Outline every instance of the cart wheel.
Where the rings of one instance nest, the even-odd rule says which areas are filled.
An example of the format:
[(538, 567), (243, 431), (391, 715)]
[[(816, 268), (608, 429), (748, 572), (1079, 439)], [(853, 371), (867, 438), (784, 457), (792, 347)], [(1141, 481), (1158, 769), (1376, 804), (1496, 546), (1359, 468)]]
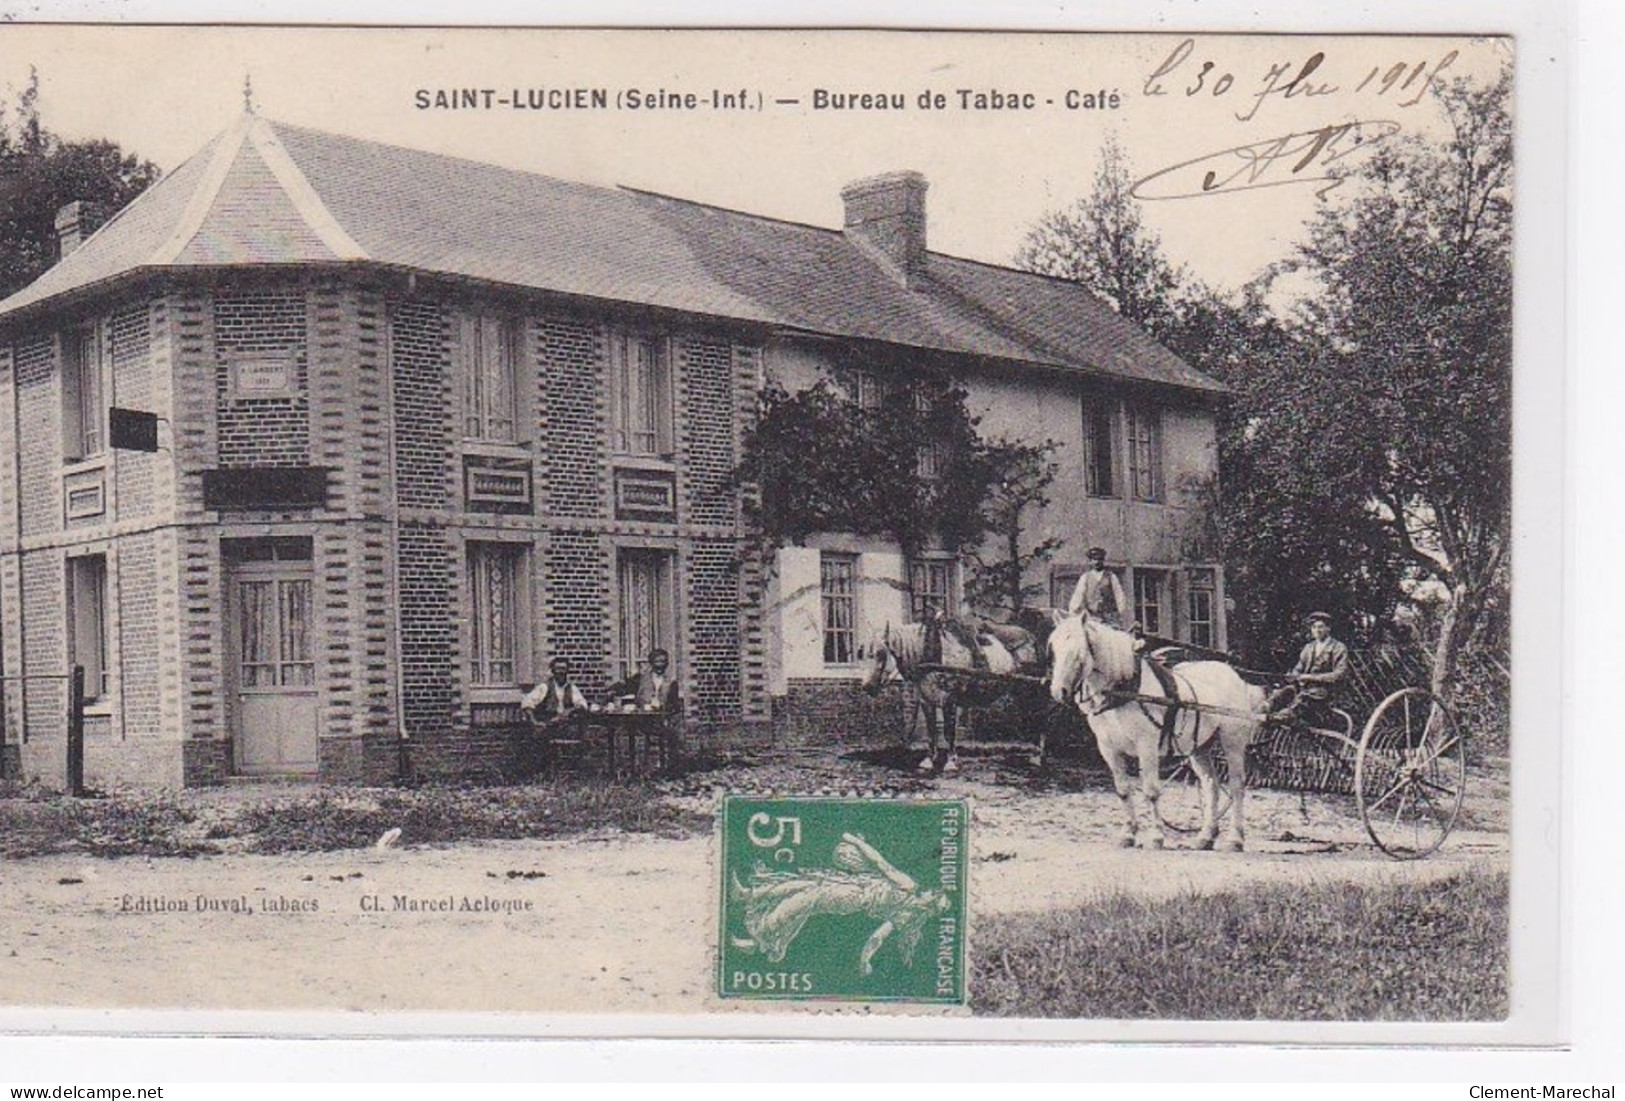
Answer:
[[(1157, 801), (1157, 817), (1164, 827), (1180, 834), (1195, 834), (1200, 830), (1202, 819), (1201, 791), (1197, 777), (1188, 757), (1179, 757), (1164, 765), (1161, 794)], [(1215, 761), (1216, 782), (1218, 786), (1215, 819), (1217, 824), (1229, 812), (1231, 801), (1225, 782), (1225, 762)]]
[(1397, 859), (1418, 859), (1436, 851), (1453, 828), (1463, 802), (1465, 787), (1465, 738), (1449, 708), (1425, 689), (1413, 687), (1394, 692), (1381, 702), (1366, 723), (1356, 755), (1354, 782), (1358, 808), (1370, 836), (1385, 853)]

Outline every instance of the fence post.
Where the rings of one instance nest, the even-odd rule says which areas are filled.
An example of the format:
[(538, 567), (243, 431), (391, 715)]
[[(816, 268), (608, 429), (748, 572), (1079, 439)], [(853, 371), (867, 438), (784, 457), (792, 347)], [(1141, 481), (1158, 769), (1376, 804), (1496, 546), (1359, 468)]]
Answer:
[(70, 684), (67, 737), (67, 782), (70, 796), (79, 797), (85, 795), (84, 780), (84, 724), (85, 702), (85, 668), (76, 664), (72, 670)]

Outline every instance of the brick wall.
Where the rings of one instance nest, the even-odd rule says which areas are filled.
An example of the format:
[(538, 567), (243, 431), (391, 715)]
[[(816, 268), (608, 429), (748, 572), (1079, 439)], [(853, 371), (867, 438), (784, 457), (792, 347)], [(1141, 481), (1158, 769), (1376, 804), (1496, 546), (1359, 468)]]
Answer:
[(390, 373), (393, 384), (395, 458), (398, 505), (404, 509), (444, 510), (452, 499), (452, 438), (454, 421), (453, 394), (450, 378), (450, 328), (447, 314), (438, 304), (414, 301), (394, 303), (390, 315)]
[(686, 712), (693, 720), (712, 723), (741, 717), (740, 611), (739, 575), (736, 544), (734, 540), (695, 539), (685, 560), (688, 603), (686, 659), (688, 664)]
[(551, 517), (600, 518), (609, 516), (608, 429), (604, 342), (599, 325), (570, 319), (545, 319), (538, 325), (538, 361), (542, 417), (537, 436), (545, 445), (539, 449), (537, 474), (540, 480), (542, 512)]
[(110, 583), (116, 595), (119, 617), (118, 649), (120, 654), (119, 677), (122, 720), (126, 737), (151, 737), (161, 734), (161, 643), (165, 628), (159, 612), (160, 579), (157, 540), (152, 532), (126, 536), (120, 540)]
[(689, 524), (732, 527), (736, 518), (735, 494), (731, 492), (731, 476), (736, 463), (734, 377), (732, 349), (728, 343), (691, 340), (679, 344), (678, 439), (681, 477), (679, 511)]
[(450, 658), (457, 652), (455, 618), (451, 600), (453, 567), (449, 537), (442, 527), (404, 522), (399, 528), (397, 550), (399, 568), (398, 616), (400, 636), (403, 726), (411, 740), (449, 736), (458, 700), (455, 663)]
[(862, 691), (857, 680), (789, 679), (785, 696), (773, 699), (772, 720), (775, 744), (799, 747), (883, 746), (903, 744), (913, 707), (912, 697), (900, 688), (886, 688), (873, 697)]
[[(221, 466), (297, 466), (311, 463), (309, 373), (305, 295), (299, 289), (218, 294), (213, 303), (215, 363), (214, 372), (219, 460)], [(294, 377), (295, 393), (287, 396), (244, 396), (232, 393), (232, 364), (259, 355), (285, 358)]]
[(28, 446), (24, 446), (20, 458), (21, 526), (24, 536), (57, 531), (62, 529), (62, 507), (60, 496), (62, 453), (61, 403), (55, 338), (51, 333), (19, 343), (15, 350), (18, 422), (27, 428)]
[(611, 554), (601, 537), (593, 532), (557, 531), (552, 534), (548, 545), (544, 624), (550, 645), (549, 656), (560, 655), (570, 658), (584, 692), (601, 693), (608, 686), (607, 667), (613, 648), (610, 610)]
[[(120, 407), (160, 413), (162, 396), (154, 368), (151, 310), (148, 303), (142, 302), (114, 313), (109, 326), (109, 343), (114, 379), (112, 398)], [(147, 519), (157, 512), (157, 478), (159, 467), (170, 459), (164, 452), (150, 453), (116, 451), (109, 453), (113, 464), (113, 502), (118, 520)]]

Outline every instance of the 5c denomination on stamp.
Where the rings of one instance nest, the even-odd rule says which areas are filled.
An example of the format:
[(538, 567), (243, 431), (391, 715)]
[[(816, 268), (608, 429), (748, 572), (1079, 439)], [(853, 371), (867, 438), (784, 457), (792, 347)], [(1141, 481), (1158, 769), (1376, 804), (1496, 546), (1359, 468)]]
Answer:
[(912, 801), (885, 799), (728, 798), (723, 806), (719, 992), (723, 998), (810, 999), (960, 1003), (964, 1000), (968, 806), (962, 801)]

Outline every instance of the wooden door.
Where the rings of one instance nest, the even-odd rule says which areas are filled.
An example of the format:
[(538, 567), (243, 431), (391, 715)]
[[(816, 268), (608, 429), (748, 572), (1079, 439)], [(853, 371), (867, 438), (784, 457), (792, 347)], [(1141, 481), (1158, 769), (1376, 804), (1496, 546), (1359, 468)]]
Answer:
[(318, 699), (316, 687), (314, 586), (310, 560), (239, 561), (233, 570), (230, 628), (233, 644), (231, 658), (235, 697), (235, 770), (244, 775), (315, 775), (319, 762), (318, 735)]

